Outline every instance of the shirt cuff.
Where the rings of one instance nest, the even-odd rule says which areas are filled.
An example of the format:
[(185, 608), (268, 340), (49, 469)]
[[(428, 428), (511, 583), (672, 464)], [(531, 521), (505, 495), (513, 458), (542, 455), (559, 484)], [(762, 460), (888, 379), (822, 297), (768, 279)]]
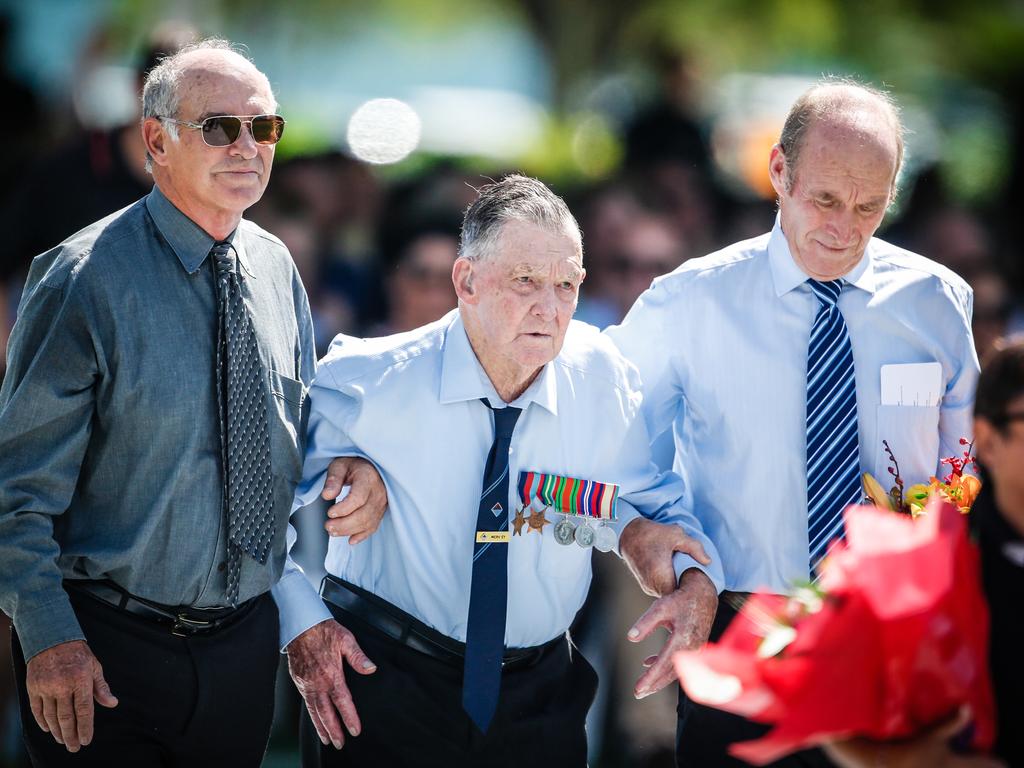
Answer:
[(278, 608), (280, 629), (280, 652), (284, 653), (289, 643), (302, 633), (321, 622), (333, 619), (332, 615), (317, 592), (302, 572), (298, 569), (285, 573), (271, 591)]
[(719, 594), (725, 589), (724, 576), (720, 566), (716, 568), (713, 561), (710, 566), (704, 566), (688, 554), (680, 552), (674, 552), (672, 560), (676, 578), (676, 584), (678, 585), (683, 573), (687, 570), (694, 568), (704, 573), (711, 581)]
[(87, 640), (76, 617), (65, 592), (63, 599), (28, 611), (18, 611), (13, 622), (26, 662), (43, 651), (62, 643), (78, 640)]
[(616, 503), (616, 520), (610, 524), (615, 531), (616, 535), (615, 553), (621, 558), (619, 546), (621, 534), (632, 521), (642, 516), (638, 510), (632, 505), (619, 498)]

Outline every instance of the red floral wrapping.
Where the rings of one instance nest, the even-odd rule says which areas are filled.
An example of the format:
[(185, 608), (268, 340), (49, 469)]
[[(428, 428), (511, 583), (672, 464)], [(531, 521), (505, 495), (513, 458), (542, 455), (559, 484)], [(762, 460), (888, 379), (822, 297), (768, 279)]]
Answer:
[[(689, 698), (775, 726), (764, 738), (733, 745), (733, 755), (760, 766), (791, 752), (830, 740), (855, 735), (879, 739), (908, 737), (955, 714), (960, 705), (969, 704), (974, 717), (970, 746), (985, 752), (994, 740), (994, 709), (988, 673), (988, 613), (980, 585), (977, 550), (967, 537), (966, 520), (954, 506), (936, 499), (929, 503), (928, 513), (916, 520), (872, 507), (852, 507), (845, 512), (846, 539), (832, 547), (819, 584), (826, 593), (819, 610), (793, 619), (792, 602), (785, 596), (757, 594), (747, 601), (718, 644), (709, 644), (703, 651), (677, 653), (676, 670)], [(778, 652), (769, 634), (780, 629), (793, 639)]]

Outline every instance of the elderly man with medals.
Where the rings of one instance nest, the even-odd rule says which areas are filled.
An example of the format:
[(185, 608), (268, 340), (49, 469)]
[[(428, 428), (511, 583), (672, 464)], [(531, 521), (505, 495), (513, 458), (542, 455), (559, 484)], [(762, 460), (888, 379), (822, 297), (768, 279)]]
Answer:
[[(289, 571), (275, 589), (290, 672), (308, 707), (302, 717), (303, 765), (545, 765), (586, 765), (585, 718), (596, 689), (596, 673), (568, 640), (567, 630), (589, 591), (592, 551), (617, 549), (648, 593), (661, 596), (627, 634), (640, 641), (660, 625), (671, 633), (661, 653), (636, 684), (641, 695), (673, 682), (671, 656), (675, 650), (700, 646), (709, 632), (721, 577), (713, 546), (682, 504), (683, 484), (675, 474), (659, 472), (651, 460), (636, 371), (595, 328), (571, 320), (583, 275), (580, 229), (562, 200), (536, 180), (511, 176), (484, 187), (465, 215), (459, 257), (452, 272), (460, 307), (431, 325), (400, 335), (366, 341), (338, 336), (320, 368), (311, 391), (308, 448), (296, 508), (316, 496), (333, 457), (361, 455), (375, 464), (388, 489), (389, 511), (374, 534), (356, 544), (342, 535), (331, 539), (319, 597), (299, 571)], [(334, 518), (326, 523), (330, 532), (345, 522)]]

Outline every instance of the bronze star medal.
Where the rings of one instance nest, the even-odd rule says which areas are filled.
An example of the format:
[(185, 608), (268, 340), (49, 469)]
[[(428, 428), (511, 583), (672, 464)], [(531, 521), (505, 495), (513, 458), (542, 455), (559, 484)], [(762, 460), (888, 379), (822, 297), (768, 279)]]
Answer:
[(544, 513), (550, 507), (545, 507), (545, 509), (541, 511), (531, 510), (531, 514), (528, 520), (529, 530), (536, 530), (537, 532), (542, 534), (544, 525), (551, 523), (546, 518)]
[(521, 531), (527, 520), (523, 513), (525, 507), (520, 506), (516, 511), (513, 523), (514, 530), (512, 535), (521, 535)]

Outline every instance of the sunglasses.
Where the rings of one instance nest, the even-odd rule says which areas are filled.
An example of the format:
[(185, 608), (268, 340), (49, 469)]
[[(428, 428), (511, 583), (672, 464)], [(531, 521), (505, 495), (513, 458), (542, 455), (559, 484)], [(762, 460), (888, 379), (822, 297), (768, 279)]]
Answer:
[(208, 117), (200, 122), (180, 120), (168, 117), (159, 117), (158, 119), (201, 131), (204, 143), (212, 147), (223, 147), (230, 146), (239, 138), (243, 124), (247, 124), (255, 142), (262, 145), (274, 145), (282, 138), (286, 120), (277, 115), (236, 116), (226, 115)]

